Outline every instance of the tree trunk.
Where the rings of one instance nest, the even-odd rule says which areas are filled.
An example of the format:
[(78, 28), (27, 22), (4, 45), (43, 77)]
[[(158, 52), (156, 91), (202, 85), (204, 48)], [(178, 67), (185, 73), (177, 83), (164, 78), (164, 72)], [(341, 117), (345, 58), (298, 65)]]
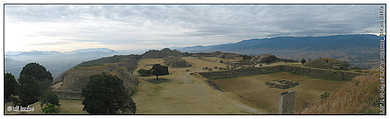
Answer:
[(158, 75), (156, 75), (156, 80), (160, 80), (158, 78)]

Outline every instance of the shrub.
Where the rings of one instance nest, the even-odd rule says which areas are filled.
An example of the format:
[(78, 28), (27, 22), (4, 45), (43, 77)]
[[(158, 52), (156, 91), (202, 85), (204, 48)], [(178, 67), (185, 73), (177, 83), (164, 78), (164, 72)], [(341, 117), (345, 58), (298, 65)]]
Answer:
[(321, 99), (327, 99), (330, 95), (330, 93), (328, 92), (323, 92), (320, 96)]
[(46, 93), (42, 96), (40, 101), (41, 103), (41, 105), (50, 104), (57, 106), (61, 105), (59, 103), (59, 99), (57, 95), (52, 92), (48, 92)]
[(55, 105), (48, 103), (50, 104), (48, 104), (44, 106), (43, 106), (41, 110), (43, 111), (41, 112), (48, 113), (58, 113), (59, 111), (59, 110)]

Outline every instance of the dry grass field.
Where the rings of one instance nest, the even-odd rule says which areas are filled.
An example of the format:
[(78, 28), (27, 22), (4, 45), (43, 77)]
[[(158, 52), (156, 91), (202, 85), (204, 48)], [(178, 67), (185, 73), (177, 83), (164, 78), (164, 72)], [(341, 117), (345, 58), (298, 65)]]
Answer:
[[(263, 111), (248, 106), (237, 100), (232, 99), (230, 96), (216, 90), (209, 86), (204, 80), (193, 77), (190, 73), (194, 71), (202, 71), (201, 67), (223, 66), (224, 65), (213, 62), (208, 62), (192, 57), (183, 58), (193, 66), (189, 68), (169, 68), (170, 75), (162, 76), (160, 78), (170, 79), (168, 81), (157, 84), (149, 82), (145, 80), (153, 80), (154, 76), (144, 77), (138, 77), (140, 81), (137, 92), (133, 97), (137, 105), (137, 114), (244, 114), (263, 113)], [(148, 69), (151, 68), (149, 64), (163, 63), (163, 59), (147, 59), (139, 61), (138, 68), (144, 68)], [(186, 73), (185, 69), (190, 69), (190, 71)]]
[[(219, 88), (221, 88), (226, 92), (230, 92), (234, 94), (243, 102), (251, 106), (256, 107), (260, 109), (264, 109), (270, 113), (277, 113), (280, 95), (280, 93), (290, 90), (296, 91), (296, 102), (295, 111), (298, 112), (303, 111), (304, 107), (316, 102), (321, 101), (320, 96), (322, 92), (326, 91), (331, 93), (337, 89), (344, 86), (348, 81), (337, 81), (323, 80), (313, 79), (284, 72), (279, 73), (275, 73), (262, 75), (249, 76), (230, 79), (217, 80), (213, 80)], [(285, 89), (271, 88), (265, 84), (265, 82), (278, 79), (285, 79), (290, 80), (297, 81), (301, 84), (293, 88)]]
[(380, 81), (378, 80), (378, 76), (372, 75), (367, 75), (363, 76), (359, 76), (355, 78), (344, 87), (340, 88), (336, 91), (327, 99), (313, 105), (303, 111), (302, 114), (378, 114), (380, 111), (379, 107), (375, 104), (378, 102), (377, 98), (379, 97), (379, 93), (377, 91), (380, 85)]

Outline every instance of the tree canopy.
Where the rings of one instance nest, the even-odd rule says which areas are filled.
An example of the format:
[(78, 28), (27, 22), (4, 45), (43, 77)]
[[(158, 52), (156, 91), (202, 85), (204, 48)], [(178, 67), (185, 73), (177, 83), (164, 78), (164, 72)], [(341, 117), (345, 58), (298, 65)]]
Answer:
[(91, 114), (106, 114), (129, 113), (135, 113), (135, 104), (131, 98), (129, 94), (127, 89), (123, 86), (123, 81), (116, 76), (108, 74), (103, 73), (103, 74), (94, 75), (89, 78), (89, 81), (87, 85), (82, 91), (82, 95), (84, 98), (83, 103), (84, 107), (83, 110), (84, 110)]
[(40, 103), (41, 101), (41, 105), (46, 104), (51, 104), (55, 106), (59, 106), (60, 104), (59, 105), (59, 100), (58, 96), (54, 93), (50, 91), (47, 91), (41, 98)]
[(303, 57), (300, 62), (302, 63), (300, 64), (305, 64), (306, 62), (306, 61)]
[(17, 93), (17, 89), (19, 88), (19, 85), (16, 80), (14, 76), (10, 73), (5, 73), (4, 76), (4, 85), (5, 93), (4, 91), (5, 95), (5, 101), (9, 101), (11, 100), (11, 96), (14, 95), (18, 94)]
[(19, 82), (20, 84), (20, 93), (19, 97), (21, 101), (22, 102), (20, 102), (22, 106), (27, 106), (34, 103), (38, 101), (41, 96), (46, 92), (50, 85), (53, 80), (52, 76), (50, 72), (46, 70), (46, 68), (41, 65), (37, 63), (30, 63), (26, 65), (25, 65), (22, 70), (20, 74)]
[(155, 75), (157, 80), (158, 80), (158, 76), (161, 75), (168, 75), (169, 74), (168, 67), (167, 66), (163, 66), (159, 64), (154, 64), (151, 70), (152, 74)]

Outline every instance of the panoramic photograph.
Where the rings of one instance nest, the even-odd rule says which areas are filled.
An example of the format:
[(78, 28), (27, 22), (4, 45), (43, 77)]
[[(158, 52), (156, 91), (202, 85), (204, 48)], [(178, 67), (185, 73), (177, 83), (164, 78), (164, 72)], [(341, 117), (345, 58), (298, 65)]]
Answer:
[(333, 114), (356, 115), (385, 115), (385, 53), (384, 43), (386, 35), (384, 28), (386, 4), (342, 4), (338, 5), (304, 4), (275, 4), (271, 5), (259, 4), (171, 4), (95, 5), (59, 4), (35, 5), (5, 4), (4, 12), (4, 115), (28, 115), (32, 114), (43, 115), (49, 114), (66, 115), (120, 114), (125, 115), (274, 115), (318, 115)]

